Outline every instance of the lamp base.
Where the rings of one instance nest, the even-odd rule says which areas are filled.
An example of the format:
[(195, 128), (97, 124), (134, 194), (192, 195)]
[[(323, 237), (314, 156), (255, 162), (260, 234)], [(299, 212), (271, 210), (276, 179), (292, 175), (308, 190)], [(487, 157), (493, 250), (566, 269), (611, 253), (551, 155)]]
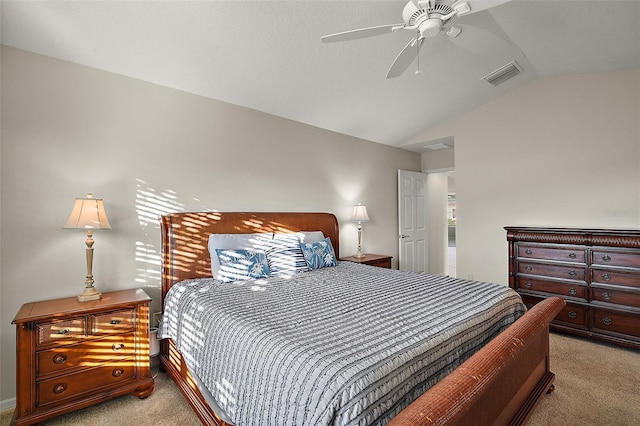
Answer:
[(82, 294), (78, 294), (77, 298), (79, 302), (84, 302), (94, 300), (99, 300), (101, 297), (101, 293), (97, 291), (94, 287), (86, 287)]
[(363, 253), (359, 251), (357, 253), (352, 256), (355, 258), (364, 258), (366, 255)]

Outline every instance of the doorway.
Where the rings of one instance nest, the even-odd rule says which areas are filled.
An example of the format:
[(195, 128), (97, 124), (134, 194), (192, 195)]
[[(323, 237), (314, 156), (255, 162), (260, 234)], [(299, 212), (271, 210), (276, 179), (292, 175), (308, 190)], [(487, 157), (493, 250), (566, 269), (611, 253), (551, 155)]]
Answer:
[(455, 192), (448, 192), (447, 197), (447, 220), (448, 232), (447, 245), (448, 267), (448, 275), (452, 277), (456, 277), (456, 203)]

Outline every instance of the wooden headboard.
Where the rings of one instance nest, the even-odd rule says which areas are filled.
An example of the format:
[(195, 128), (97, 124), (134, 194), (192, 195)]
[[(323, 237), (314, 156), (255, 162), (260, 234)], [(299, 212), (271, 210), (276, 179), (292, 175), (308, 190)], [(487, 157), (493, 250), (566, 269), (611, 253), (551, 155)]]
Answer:
[(211, 277), (211, 263), (208, 248), (209, 234), (239, 234), (269, 232), (286, 233), (302, 231), (322, 231), (326, 237), (330, 238), (337, 256), (339, 256), (339, 230), (337, 218), (331, 213), (241, 212), (188, 212), (186, 213), (172, 213), (160, 217), (162, 238), (162, 297), (166, 294), (173, 284), (186, 279), (206, 277)]

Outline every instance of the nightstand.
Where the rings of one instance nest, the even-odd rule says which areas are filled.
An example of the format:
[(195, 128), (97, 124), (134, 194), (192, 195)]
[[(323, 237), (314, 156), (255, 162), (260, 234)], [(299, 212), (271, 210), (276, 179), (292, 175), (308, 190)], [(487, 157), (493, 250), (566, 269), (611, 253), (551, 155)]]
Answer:
[(361, 258), (357, 258), (353, 256), (343, 257), (338, 260), (342, 261), (346, 261), (365, 264), (385, 268), (391, 268), (391, 262), (393, 257), (391, 256), (372, 254), (365, 254), (365, 256)]
[(144, 399), (153, 392), (154, 382), (150, 372), (149, 345), (149, 297), (141, 288), (104, 293), (99, 301), (78, 302), (76, 297), (28, 303), (24, 304), (15, 317), (17, 358), (16, 363), (16, 408), (12, 424), (21, 425), (34, 424), (47, 419), (130, 393)]

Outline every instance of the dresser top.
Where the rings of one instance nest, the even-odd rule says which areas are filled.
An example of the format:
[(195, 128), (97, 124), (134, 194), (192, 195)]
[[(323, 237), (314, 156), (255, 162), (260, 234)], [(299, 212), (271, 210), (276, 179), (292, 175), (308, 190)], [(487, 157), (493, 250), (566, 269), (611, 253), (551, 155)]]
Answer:
[(635, 235), (640, 236), (640, 228), (594, 228), (572, 227), (555, 227), (533, 226), (505, 226), (504, 229), (508, 231), (531, 232), (565, 233), (596, 234), (616, 234)]
[(511, 242), (528, 242), (562, 244), (572, 244), (590, 246), (599, 246), (629, 248), (640, 248), (640, 229), (589, 228), (561, 228), (553, 227), (549, 228), (541, 227), (507, 226), (504, 228), (507, 232), (507, 240)]
[(26, 303), (21, 308), (16, 315), (13, 322), (15, 324), (43, 319), (48, 319), (76, 314), (84, 314), (107, 309), (118, 309), (121, 305), (122, 307), (152, 300), (142, 289), (127, 289), (123, 290), (103, 293), (101, 299), (83, 302), (79, 302), (76, 297), (72, 297), (50, 300)]

